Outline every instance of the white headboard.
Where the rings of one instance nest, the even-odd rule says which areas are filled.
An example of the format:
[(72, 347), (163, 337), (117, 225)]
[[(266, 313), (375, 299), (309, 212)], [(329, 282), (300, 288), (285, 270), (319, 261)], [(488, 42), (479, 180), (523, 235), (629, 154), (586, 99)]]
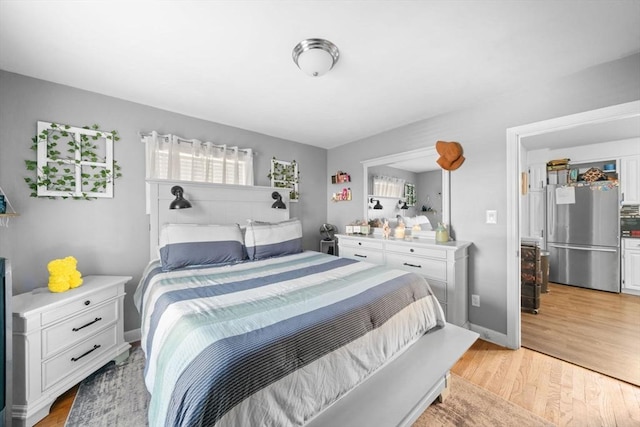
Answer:
[[(147, 181), (149, 194), (150, 234), (150, 259), (158, 259), (159, 231), (162, 225), (169, 223), (208, 224), (235, 224), (246, 225), (248, 219), (274, 222), (289, 219), (289, 195), (287, 189), (278, 189), (270, 187), (230, 185), (186, 182), (182, 181)], [(169, 210), (169, 205), (176, 198), (171, 193), (171, 189), (175, 184), (182, 187), (184, 191), (184, 198), (191, 202), (193, 208)], [(278, 191), (286, 205), (288, 209), (275, 209), (271, 208), (274, 201), (271, 196), (273, 191)]]

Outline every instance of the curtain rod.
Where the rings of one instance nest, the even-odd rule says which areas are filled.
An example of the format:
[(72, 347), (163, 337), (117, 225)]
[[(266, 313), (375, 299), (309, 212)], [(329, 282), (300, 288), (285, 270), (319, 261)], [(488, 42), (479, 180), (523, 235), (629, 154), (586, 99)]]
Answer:
[[(192, 143), (195, 141), (193, 139), (189, 140), (189, 139), (182, 138), (182, 137), (170, 134), (163, 135), (158, 133), (158, 137), (167, 138), (173, 136), (182, 141), (190, 143)], [(258, 154), (258, 152), (252, 149), (238, 149), (238, 151), (245, 153), (251, 151), (254, 156)], [(148, 132), (138, 132), (138, 134), (141, 139), (144, 137), (148, 136), (152, 136), (152, 133)], [(213, 144), (216, 146), (222, 146), (219, 144)], [(230, 147), (225, 149), (230, 150)]]

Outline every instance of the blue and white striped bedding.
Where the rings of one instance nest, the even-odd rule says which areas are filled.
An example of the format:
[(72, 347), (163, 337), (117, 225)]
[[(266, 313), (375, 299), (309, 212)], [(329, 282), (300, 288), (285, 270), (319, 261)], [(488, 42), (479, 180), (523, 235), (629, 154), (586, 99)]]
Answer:
[(303, 252), (292, 255), (225, 266), (162, 272), (158, 261), (150, 263), (133, 297), (141, 314), (142, 347), (147, 357), (145, 383), (152, 396), (149, 411), (149, 426), (301, 426), (361, 382), (429, 330), (445, 324), (442, 310), (423, 277), (403, 271), (315, 252)]

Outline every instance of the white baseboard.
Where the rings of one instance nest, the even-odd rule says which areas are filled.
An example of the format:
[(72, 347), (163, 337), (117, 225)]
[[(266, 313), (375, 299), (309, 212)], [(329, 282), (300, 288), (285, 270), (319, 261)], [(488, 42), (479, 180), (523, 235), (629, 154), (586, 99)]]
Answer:
[(504, 347), (508, 347), (507, 335), (487, 328), (470, 323), (469, 325), (469, 329), (479, 334), (481, 339), (485, 340)]
[(141, 339), (141, 331), (139, 327), (138, 329), (127, 331), (125, 331), (124, 336), (125, 341), (130, 343), (138, 341), (142, 340)]

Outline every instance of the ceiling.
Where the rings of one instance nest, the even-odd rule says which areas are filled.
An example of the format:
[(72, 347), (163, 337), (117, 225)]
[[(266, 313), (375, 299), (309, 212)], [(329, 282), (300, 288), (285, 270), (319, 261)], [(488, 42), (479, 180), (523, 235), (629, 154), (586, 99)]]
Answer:
[[(640, 0), (574, 1), (539, 0), (499, 1), (170, 1), (64, 1), (0, 0), (0, 68), (5, 70), (318, 147), (331, 148), (416, 121), (469, 106), (506, 91), (534, 83), (547, 81), (640, 51)], [(293, 47), (304, 38), (324, 37), (339, 46), (340, 58), (334, 69), (320, 78), (310, 77), (296, 68), (291, 56)]]

